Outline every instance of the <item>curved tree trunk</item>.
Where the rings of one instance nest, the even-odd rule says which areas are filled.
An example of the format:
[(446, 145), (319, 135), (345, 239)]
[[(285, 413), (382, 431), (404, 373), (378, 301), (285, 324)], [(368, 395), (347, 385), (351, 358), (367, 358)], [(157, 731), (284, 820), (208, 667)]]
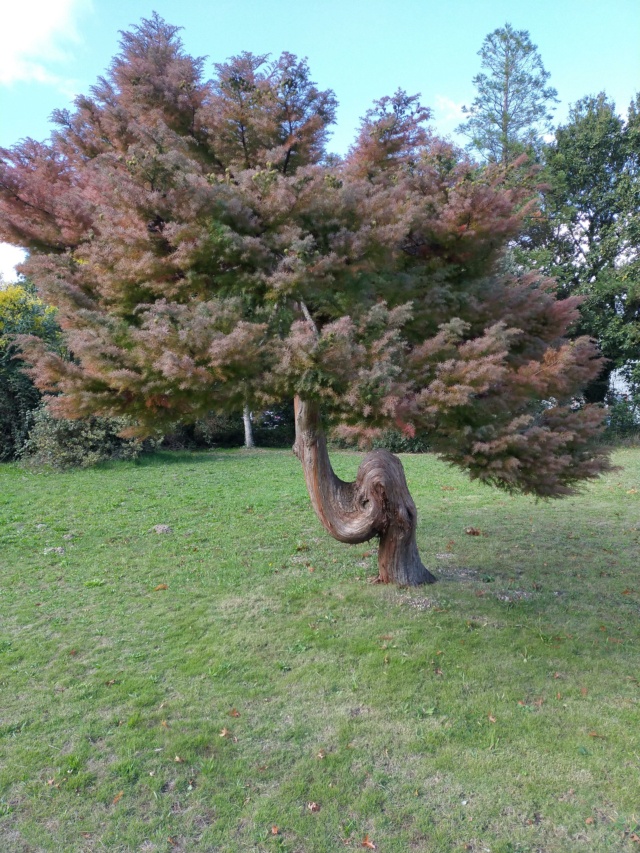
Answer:
[(318, 405), (295, 398), (295, 420), (296, 438), (293, 450), (301, 461), (312, 506), (325, 529), (335, 538), (342, 542), (357, 544), (375, 537), (379, 537), (378, 565), (380, 582), (409, 586), (436, 582), (435, 578), (421, 562), (416, 543), (417, 512), (407, 486), (402, 465), (397, 457), (385, 450), (379, 449), (366, 454), (359, 468), (355, 482), (345, 483), (335, 475), (330, 462), (325, 439), (321, 426)]

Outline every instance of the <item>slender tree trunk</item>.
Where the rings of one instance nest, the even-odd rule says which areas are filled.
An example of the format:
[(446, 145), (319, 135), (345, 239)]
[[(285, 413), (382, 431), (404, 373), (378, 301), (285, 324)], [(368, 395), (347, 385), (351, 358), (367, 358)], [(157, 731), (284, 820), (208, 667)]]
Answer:
[(295, 420), (296, 438), (293, 450), (301, 461), (312, 505), (321, 523), (332, 536), (342, 542), (357, 544), (375, 537), (379, 537), (378, 565), (380, 582), (409, 586), (435, 582), (436, 578), (423, 566), (418, 552), (415, 535), (417, 520), (416, 508), (408, 489), (402, 465), (397, 457), (385, 450), (374, 450), (364, 457), (354, 482), (346, 484), (336, 476), (331, 465), (317, 405), (295, 398)]
[(255, 446), (251, 416), (251, 412), (246, 404), (243, 409), (243, 416), (245, 439), (245, 448), (254, 448)]

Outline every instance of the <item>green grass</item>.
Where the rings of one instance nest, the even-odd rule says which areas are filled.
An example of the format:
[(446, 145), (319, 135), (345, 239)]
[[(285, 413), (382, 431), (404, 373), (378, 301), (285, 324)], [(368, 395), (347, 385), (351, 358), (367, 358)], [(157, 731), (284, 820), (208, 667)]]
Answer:
[[(431, 456), (403, 457), (420, 516), (418, 540), (425, 563), (441, 577), (437, 585), (409, 591), (369, 584), (376, 560), (369, 546), (341, 546), (322, 531), (309, 506), (298, 462), (286, 451), (162, 454), (139, 465), (124, 463), (62, 474), (34, 474), (9, 465), (0, 466), (0, 849), (9, 853), (40, 851), (248, 851), (318, 853), (361, 849), (366, 835), (381, 853), (472, 851), (498, 853), (550, 853), (640, 850), (640, 451), (627, 449), (616, 456), (621, 469), (570, 500), (548, 503), (507, 496), (472, 483)], [(335, 459), (339, 475), (353, 476), (358, 455), (340, 452)], [(172, 533), (155, 533), (155, 525), (170, 525)]]

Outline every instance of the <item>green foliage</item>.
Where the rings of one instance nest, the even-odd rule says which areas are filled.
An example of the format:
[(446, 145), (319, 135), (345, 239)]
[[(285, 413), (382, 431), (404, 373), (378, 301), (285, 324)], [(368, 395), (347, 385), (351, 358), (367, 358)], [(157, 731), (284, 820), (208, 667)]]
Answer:
[(35, 467), (49, 467), (61, 470), (78, 467), (85, 468), (107, 460), (133, 460), (138, 458), (142, 452), (155, 449), (157, 443), (149, 439), (123, 438), (119, 434), (132, 425), (127, 418), (111, 418), (96, 417), (74, 420), (53, 418), (46, 406), (42, 406), (32, 413), (29, 434), (20, 452), (20, 456), (27, 465)]
[(578, 296), (583, 299), (574, 335), (587, 334), (598, 340), (601, 350), (608, 360), (598, 381), (587, 390), (588, 399), (602, 401), (607, 394), (610, 372), (621, 368), (634, 391), (636, 382), (636, 364), (640, 355), (640, 142), (640, 94), (631, 105), (626, 120), (619, 116), (613, 101), (604, 93), (579, 100), (571, 109), (567, 123), (557, 129), (554, 142), (545, 149), (542, 181), (546, 187), (540, 209), (531, 217), (519, 243), (517, 257), (524, 265), (557, 279), (559, 292), (564, 296)]
[(480, 153), (490, 161), (507, 164), (523, 153), (538, 149), (544, 132), (550, 129), (552, 104), (557, 101), (555, 88), (546, 85), (550, 75), (544, 68), (541, 58), (527, 31), (517, 31), (509, 23), (497, 29), (486, 37), (479, 53), (483, 71), (472, 80), (478, 92), (471, 106), (462, 109), (470, 117), (457, 130), (471, 139), (470, 148)]
[(24, 371), (24, 364), (19, 357), (20, 350), (16, 340), (16, 335), (27, 334), (37, 336), (51, 349), (61, 349), (60, 329), (57, 324), (54, 309), (46, 306), (35, 294), (34, 289), (27, 283), (0, 287), (0, 460), (14, 459), (28, 435), (30, 414), (40, 403), (41, 395), (31, 379)]

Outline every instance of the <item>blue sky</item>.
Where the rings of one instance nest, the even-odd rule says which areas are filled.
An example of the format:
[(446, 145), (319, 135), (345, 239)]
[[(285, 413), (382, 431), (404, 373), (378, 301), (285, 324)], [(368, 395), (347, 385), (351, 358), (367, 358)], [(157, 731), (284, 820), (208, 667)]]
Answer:
[[(516, 0), (344, 0), (202, 0), (198, 3), (173, 0), (24, 0), (4, 10), (0, 40), (0, 146), (8, 147), (25, 136), (46, 140), (50, 130), (47, 118), (54, 108), (68, 106), (76, 93), (87, 91), (118, 49), (118, 32), (156, 11), (171, 23), (184, 27), (182, 37), (189, 54), (209, 57), (206, 68), (244, 50), (277, 55), (284, 50), (307, 57), (315, 80), (321, 88), (333, 88), (341, 104), (330, 149), (343, 154), (353, 138), (358, 121), (373, 100), (402, 87), (411, 93), (422, 92), (422, 101), (433, 109), (435, 130), (450, 136), (460, 120), (460, 107), (474, 98), (472, 79), (479, 69), (478, 51), (486, 34), (509, 21), (515, 28), (528, 30), (560, 96), (556, 117), (561, 124), (569, 105), (582, 96), (605, 90), (623, 113), (635, 92), (640, 91), (640, 0), (539, 0), (535, 3)], [(0, 250), (0, 267), (10, 279), (13, 255)]]

